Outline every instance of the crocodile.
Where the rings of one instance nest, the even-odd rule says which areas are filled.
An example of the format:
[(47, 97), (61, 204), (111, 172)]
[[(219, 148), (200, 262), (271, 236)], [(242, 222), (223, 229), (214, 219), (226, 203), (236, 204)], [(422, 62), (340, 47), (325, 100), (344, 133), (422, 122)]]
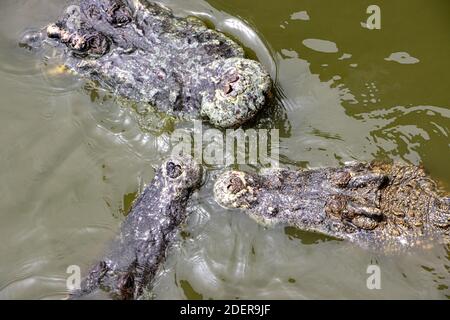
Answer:
[(252, 218), (265, 225), (283, 224), (307, 231), (316, 232), (341, 240), (347, 240), (364, 248), (387, 252), (400, 252), (408, 249), (429, 247), (436, 243), (450, 243), (450, 198), (426, 172), (423, 167), (393, 163), (372, 162), (348, 164), (338, 168), (323, 168), (306, 170), (272, 169), (259, 174), (239, 171), (227, 171), (219, 176), (214, 187), (214, 195), (218, 204), (226, 208), (243, 210)]
[(208, 28), (206, 24), (196, 17), (179, 17), (163, 5), (144, 0), (77, 0), (68, 7), (57, 21), (38, 31), (32, 30), (25, 32), (21, 40), (20, 45), (38, 52), (44, 47), (54, 48), (63, 58), (62, 64), (73, 73), (90, 80), (116, 95), (133, 101), (147, 103), (158, 111), (181, 117), (196, 118), (203, 117), (215, 126), (224, 128), (238, 127), (253, 118), (267, 103), (268, 98), (271, 94), (272, 82), (269, 74), (259, 62), (245, 58), (243, 47), (221, 32)]
[(165, 258), (167, 250), (176, 237), (181, 224), (187, 219), (186, 208), (187, 204), (193, 191), (200, 186), (202, 178), (202, 168), (190, 156), (177, 156), (165, 161), (157, 171), (153, 180), (135, 202), (130, 213), (122, 224), (119, 235), (113, 240), (108, 251), (102, 259), (92, 267), (86, 278), (81, 282), (81, 289), (71, 292), (70, 299), (85, 299), (98, 290), (108, 293), (111, 298), (119, 300), (132, 300), (141, 298), (145, 289), (149, 287), (154, 277)]

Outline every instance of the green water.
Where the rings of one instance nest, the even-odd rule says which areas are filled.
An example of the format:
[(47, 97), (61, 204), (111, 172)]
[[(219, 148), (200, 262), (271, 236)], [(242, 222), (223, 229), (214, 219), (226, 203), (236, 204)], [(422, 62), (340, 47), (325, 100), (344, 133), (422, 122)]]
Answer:
[[(353, 160), (389, 159), (422, 165), (450, 191), (450, 59), (450, 2), (446, 0), (343, 1), (329, 0), (235, 0), (219, 1), (164, 1), (181, 14), (193, 14), (209, 21), (241, 42), (268, 68), (277, 84), (279, 112), (259, 118), (255, 126), (280, 129), (280, 150), (282, 165), (309, 167), (336, 165)], [(51, 58), (45, 63), (17, 46), (17, 40), (26, 28), (42, 26), (54, 20), (69, 1), (4, 0), (0, 5), (0, 222), (0, 298), (63, 298), (66, 294), (66, 268), (78, 264), (84, 272), (103, 251), (106, 244), (115, 234), (129, 207), (134, 194), (153, 177), (153, 169), (170, 153), (169, 134), (177, 127), (189, 128), (189, 123), (175, 123), (158, 114), (137, 120), (130, 108), (125, 108), (106, 93), (86, 88), (84, 82), (67, 75), (51, 75), (55, 65)], [(387, 256), (362, 250), (348, 243), (283, 227), (263, 228), (238, 212), (228, 212), (216, 205), (211, 195), (214, 174), (212, 170), (203, 189), (194, 196), (190, 218), (155, 282), (154, 295), (158, 299), (186, 298), (198, 299), (295, 298), (420, 298), (443, 299), (450, 297), (450, 250), (441, 246), (425, 251), (415, 251), (398, 256)], [(381, 7), (381, 30), (368, 30), (360, 25), (367, 20), (366, 7), (375, 3)], [(382, 290), (368, 290), (366, 269), (372, 263), (381, 267)], [(409, 56), (401, 61), (391, 54), (405, 51)]]

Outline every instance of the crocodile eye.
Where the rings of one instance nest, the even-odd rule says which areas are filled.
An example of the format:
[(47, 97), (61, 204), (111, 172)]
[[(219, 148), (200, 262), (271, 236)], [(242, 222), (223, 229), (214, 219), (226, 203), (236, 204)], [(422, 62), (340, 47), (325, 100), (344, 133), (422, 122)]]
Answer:
[(120, 1), (115, 1), (112, 5), (108, 10), (107, 12), (108, 20), (111, 24), (117, 27), (121, 27), (126, 25), (130, 23), (132, 19), (132, 15), (130, 10)]
[(167, 176), (168, 176), (172, 179), (175, 179), (182, 175), (182, 169), (180, 165), (176, 165), (176, 164), (172, 162), (168, 162), (166, 166), (166, 170)]

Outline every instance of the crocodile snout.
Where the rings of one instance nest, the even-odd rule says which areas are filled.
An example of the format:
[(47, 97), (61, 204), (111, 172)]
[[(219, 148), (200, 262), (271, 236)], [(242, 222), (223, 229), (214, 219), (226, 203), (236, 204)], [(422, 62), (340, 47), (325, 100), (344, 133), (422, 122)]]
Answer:
[(214, 194), (215, 198), (220, 205), (226, 208), (247, 208), (256, 201), (255, 192), (255, 181), (253, 181), (252, 177), (243, 172), (233, 171), (229, 171), (221, 175), (217, 180), (214, 187)]
[(209, 67), (210, 73), (213, 75), (211, 81), (215, 84), (214, 91), (204, 95), (201, 107), (201, 111), (202, 115), (208, 118), (212, 124), (222, 128), (237, 127), (253, 118), (265, 105), (272, 85), (271, 78), (259, 62), (241, 58), (231, 58), (227, 59), (214, 61)]

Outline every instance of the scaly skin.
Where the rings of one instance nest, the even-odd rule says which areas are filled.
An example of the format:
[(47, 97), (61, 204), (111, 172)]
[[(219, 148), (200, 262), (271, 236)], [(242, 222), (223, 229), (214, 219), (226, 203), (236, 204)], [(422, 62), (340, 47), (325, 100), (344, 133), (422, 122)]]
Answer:
[(302, 171), (276, 170), (260, 175), (235, 171), (225, 172), (216, 182), (214, 191), (216, 200), (219, 204), (227, 208), (237, 208), (245, 210), (251, 217), (264, 224), (282, 223), (304, 230), (322, 233), (339, 239), (348, 240), (361, 246), (391, 252), (418, 246), (425, 247), (435, 242), (450, 243), (450, 198), (443, 196), (439, 191), (435, 182), (428, 177), (421, 167), (373, 163), (349, 165), (339, 168), (328, 168)]
[(160, 111), (183, 117), (195, 117), (202, 116), (218, 127), (236, 127), (252, 119), (265, 104), (271, 87), (271, 78), (258, 62), (244, 58), (244, 51), (240, 46), (222, 33), (209, 29), (198, 18), (176, 18), (169, 9), (151, 2), (135, 0), (75, 0), (60, 19), (54, 24), (49, 25), (44, 33), (29, 33), (24, 36), (22, 45), (35, 49), (49, 44), (62, 50), (66, 67), (84, 77), (95, 81), (115, 94), (136, 101), (148, 103)]
[(101, 289), (107, 292), (115, 299), (126, 300), (139, 298), (142, 294), (144, 288), (148, 287), (165, 257), (167, 250), (177, 234), (180, 226), (186, 219), (186, 206), (193, 190), (200, 186), (202, 175), (202, 169), (192, 158), (183, 156), (167, 160), (157, 172), (155, 177), (135, 203), (130, 213), (122, 225), (120, 234), (113, 242), (107, 255), (93, 267), (86, 279), (82, 282), (82, 289), (70, 295), (72, 299), (84, 298), (96, 289)]

